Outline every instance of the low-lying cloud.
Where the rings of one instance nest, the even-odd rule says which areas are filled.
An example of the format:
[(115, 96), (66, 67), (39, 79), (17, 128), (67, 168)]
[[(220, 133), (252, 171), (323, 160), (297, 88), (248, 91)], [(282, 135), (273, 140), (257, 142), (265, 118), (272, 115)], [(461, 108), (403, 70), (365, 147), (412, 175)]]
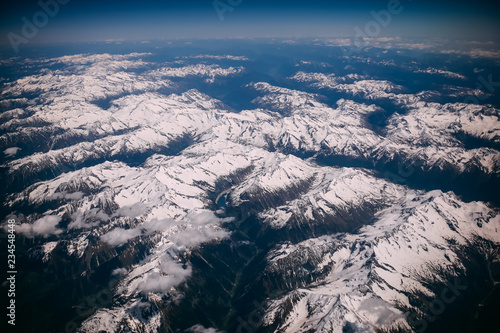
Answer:
[(114, 269), (111, 274), (115, 276), (115, 275), (120, 276), (126, 275), (128, 271), (126, 270), (128, 269), (122, 268), (116, 268), (118, 269)]
[(131, 239), (135, 238), (141, 235), (141, 230), (136, 228), (130, 229), (116, 228), (111, 231), (101, 236), (100, 239), (104, 242), (111, 246), (118, 246), (122, 245), (126, 243)]
[(170, 289), (182, 282), (191, 275), (192, 271), (191, 266), (185, 266), (181, 263), (175, 261), (171, 260), (165, 260), (161, 265), (161, 272), (153, 272), (148, 274), (143, 281), (139, 284), (137, 288), (138, 290), (146, 293), (149, 292), (166, 292), (172, 290)]
[(222, 333), (222, 332), (214, 328), (206, 328), (203, 326), (199, 324), (197, 324), (187, 329), (185, 332), (194, 333)]
[(196, 246), (202, 243), (210, 241), (216, 239), (222, 239), (228, 237), (229, 233), (223, 229), (216, 230), (211, 227), (201, 228), (196, 229), (188, 228), (178, 233), (172, 235), (169, 239), (171, 241), (178, 247), (181, 248), (185, 247), (188, 248)]
[(21, 150), (21, 148), (17, 147), (12, 147), (4, 150), (3, 152), (6, 157), (11, 157), (16, 155), (19, 150)]
[(46, 238), (53, 235), (57, 235), (63, 232), (63, 230), (56, 227), (62, 219), (59, 215), (47, 215), (37, 220), (32, 224), (28, 223), (24, 223), (16, 227), (16, 231), (26, 236), (26, 237), (33, 238), (37, 236), (41, 236)]
[(78, 229), (89, 228), (94, 227), (98, 225), (103, 221), (108, 221), (111, 217), (105, 213), (102, 209), (97, 208), (93, 208), (82, 212), (78, 210), (71, 215), (72, 221), (68, 226), (68, 229)]
[(84, 193), (79, 191), (78, 192), (74, 192), (70, 193), (66, 192), (58, 192), (46, 197), (48, 201), (49, 200), (59, 200), (63, 199), (68, 200), (77, 200), (81, 199), (84, 195)]
[(139, 216), (143, 215), (147, 213), (148, 208), (145, 204), (141, 202), (138, 202), (130, 206), (125, 206), (118, 209), (116, 211), (114, 215), (118, 216), (122, 216), (131, 218), (135, 218)]

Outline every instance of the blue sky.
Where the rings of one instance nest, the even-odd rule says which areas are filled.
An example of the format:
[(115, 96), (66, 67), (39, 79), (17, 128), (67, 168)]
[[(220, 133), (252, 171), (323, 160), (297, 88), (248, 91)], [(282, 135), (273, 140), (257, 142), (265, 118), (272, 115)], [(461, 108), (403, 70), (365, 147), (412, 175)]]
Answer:
[[(218, 13), (212, 0), (119, 1), (115, 0), (58, 0), (68, 4), (59, 4), (58, 13), (48, 19), (46, 24), (42, 24), (34, 36), (28, 38), (30, 42), (68, 42), (108, 40), (113, 39), (138, 40), (192, 38), (264, 37), (353, 36), (356, 27), (363, 29), (367, 23), (374, 20), (371, 13), (387, 9), (390, 0), (357, 1), (279, 0), (218, 0), (222, 6)], [(389, 23), (376, 34), (380, 36), (401, 36), (424, 37), (432, 36), (495, 39), (500, 36), (500, 6), (493, 1), (452, 1), (400, 0), (402, 12), (392, 15)], [(34, 17), (42, 9), (37, 1), (21, 1), (1, 5), (1, 44), (9, 43), (8, 34), (12, 33), (22, 37), (23, 19), (33, 23)], [(40, 0), (45, 3), (57, 0)]]

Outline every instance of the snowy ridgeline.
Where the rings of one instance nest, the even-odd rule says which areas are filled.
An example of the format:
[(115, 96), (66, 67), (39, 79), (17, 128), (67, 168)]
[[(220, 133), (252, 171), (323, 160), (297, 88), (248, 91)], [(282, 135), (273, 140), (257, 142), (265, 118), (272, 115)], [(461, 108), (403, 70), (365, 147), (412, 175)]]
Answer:
[[(62, 69), (48, 70), (4, 84), (1, 103), (12, 106), (2, 114), (1, 146), (4, 151), (8, 194), (5, 207), (23, 221), (16, 230), (25, 237), (36, 239), (30, 257), (50, 265), (53, 252), (79, 262), (82, 276), (128, 251), (133, 258), (112, 271), (120, 281), (113, 290), (114, 302), (86, 319), (80, 329), (86, 333), (101, 330), (116, 331), (118, 327), (155, 332), (164, 324), (162, 307), (173, 306), (161, 296), (180, 297), (184, 291), (179, 287), (193, 276), (194, 268), (188, 256), (202, 244), (231, 241), (232, 232), (224, 226), (251, 215), (256, 216), (263, 235), (276, 237), (274, 246), (265, 258), (263, 276), (273, 276), (274, 287), (288, 292), (267, 300), (263, 324), (288, 332), (341, 332), (348, 325), (356, 331), (372, 331), (376, 328), (410, 327), (403, 308), (417, 310), (410, 300), (411, 291), (434, 295), (418, 274), (433, 274), (428, 265), (462, 267), (456, 248), (478, 239), (500, 243), (500, 218), (492, 208), (481, 202), (464, 203), (453, 192), (415, 190), (382, 178), (376, 171), (360, 168), (319, 165), (314, 157), (321, 155), (363, 160), (375, 165), (395, 160), (411, 162), (425, 172), (477, 173), (485, 177), (499, 176), (500, 156), (497, 149), (482, 147), (467, 150), (457, 136), (457, 132), (498, 144), (500, 127), (497, 109), (464, 103), (440, 104), (426, 100), (437, 91), (408, 94), (403, 86), (357, 74), (342, 77), (300, 71), (287, 80), (346, 94), (332, 106), (323, 103), (320, 95), (258, 82), (240, 87), (258, 95), (252, 100), (257, 109), (235, 111), (220, 101), (193, 89), (182, 91), (176, 78), (200, 78), (206, 84), (246, 73), (244, 66), (224, 67), (214, 64), (165, 64), (154, 69), (146, 60), (147, 54), (111, 55), (76, 55), (46, 60), (47, 64), (63, 64)], [(373, 101), (388, 100), (406, 111), (390, 115), (383, 131), (374, 131), (366, 119), (381, 110)], [(423, 72), (451, 76), (448, 71), (428, 69)], [(216, 207), (221, 194), (226, 194), (224, 207)], [(348, 96), (364, 98), (366, 104), (349, 100)], [(144, 253), (134, 250), (140, 244), (147, 244)], [(486, 249), (483, 254), (493, 259), (494, 251)], [(235, 61), (251, 61), (244, 57), (226, 58)], [(109, 99), (108, 108), (99, 104)]]

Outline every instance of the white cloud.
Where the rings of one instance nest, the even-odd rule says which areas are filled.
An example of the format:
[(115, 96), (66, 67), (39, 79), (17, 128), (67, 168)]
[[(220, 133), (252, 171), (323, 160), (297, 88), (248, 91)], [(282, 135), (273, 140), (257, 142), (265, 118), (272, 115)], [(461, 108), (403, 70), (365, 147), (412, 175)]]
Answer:
[(244, 56), (223, 55), (214, 55), (202, 54), (200, 55), (177, 57), (175, 58), (192, 59), (207, 59), (226, 60), (231, 60), (246, 61), (250, 60), (250, 59)]
[(215, 214), (211, 211), (205, 210), (201, 211), (192, 211), (187, 214), (185, 218), (185, 220), (189, 222), (191, 224), (197, 226), (205, 226), (211, 224), (218, 224), (221, 222), (225, 222), (233, 220), (233, 218), (226, 218), (222, 219), (214, 215)]
[(159, 232), (165, 231), (179, 224), (179, 222), (177, 222), (173, 219), (171, 218), (159, 220), (155, 218), (151, 220), (144, 222), (141, 226), (146, 232), (146, 233), (150, 234), (157, 231), (161, 231)]
[(116, 228), (111, 231), (101, 236), (100, 239), (104, 242), (111, 246), (117, 246), (122, 245), (132, 239), (141, 235), (141, 230), (135, 228), (131, 229)]
[(11, 147), (6, 149), (2, 152), (7, 156), (5, 157), (11, 157), (17, 154), (18, 151), (22, 149), (18, 147)]
[(103, 221), (107, 221), (111, 218), (104, 211), (98, 208), (93, 208), (82, 212), (78, 210), (74, 212), (71, 216), (72, 222), (68, 225), (68, 229), (75, 229), (90, 228), (99, 225)]
[(147, 213), (147, 207), (144, 203), (140, 202), (138, 202), (130, 206), (125, 206), (120, 208), (116, 210), (115, 215), (118, 216), (123, 216), (131, 218), (134, 218), (143, 215)]
[(181, 248), (185, 247), (188, 248), (197, 246), (202, 243), (207, 242), (214, 239), (222, 239), (228, 237), (229, 233), (227, 231), (220, 229), (221, 230), (216, 230), (211, 227), (206, 228), (202, 228), (196, 229), (188, 228), (178, 233), (172, 235), (169, 240), (176, 244), (177, 247)]
[(61, 220), (61, 217), (56, 215), (47, 215), (37, 220), (32, 224), (24, 223), (16, 227), (16, 231), (23, 234), (27, 237), (31, 237), (32, 238), (36, 236), (42, 236), (46, 238), (52, 235), (58, 235), (64, 231), (56, 227)]
[(57, 200), (61, 199), (72, 200), (77, 200), (81, 199), (84, 195), (84, 193), (79, 191), (71, 193), (65, 192), (58, 192), (53, 194), (49, 196), (47, 196), (47, 200)]
[(220, 333), (222, 332), (214, 328), (206, 328), (203, 326), (199, 324), (197, 324), (187, 329), (186, 332), (195, 333)]
[(205, 242), (208, 242), (215, 239), (222, 239), (229, 236), (229, 232), (226, 231), (217, 227), (221, 222), (231, 220), (233, 218), (225, 219), (221, 219), (214, 215), (213, 211), (192, 211), (187, 214), (183, 221), (186, 227), (185, 229), (170, 236), (169, 240), (175, 244), (179, 248), (189, 248), (197, 246)]
[(118, 269), (114, 269), (111, 274), (114, 275), (123, 276), (121, 275), (126, 275), (128, 271), (126, 270), (128, 269), (122, 268), (116, 268)]
[(191, 266), (184, 268), (182, 263), (179, 263), (170, 259), (168, 259), (161, 263), (161, 272), (154, 272), (150, 273), (146, 276), (142, 282), (140, 282), (137, 288), (139, 291), (146, 292), (166, 292), (170, 290), (175, 286), (182, 282), (191, 275), (192, 271)]
[(485, 58), (498, 59), (500, 56), (500, 51), (494, 50), (488, 50), (473, 48), (475, 49), (465, 50), (458, 50), (452, 49), (446, 50), (442, 50), (441, 53), (446, 54), (458, 54), (465, 55), (469, 56), (473, 58)]

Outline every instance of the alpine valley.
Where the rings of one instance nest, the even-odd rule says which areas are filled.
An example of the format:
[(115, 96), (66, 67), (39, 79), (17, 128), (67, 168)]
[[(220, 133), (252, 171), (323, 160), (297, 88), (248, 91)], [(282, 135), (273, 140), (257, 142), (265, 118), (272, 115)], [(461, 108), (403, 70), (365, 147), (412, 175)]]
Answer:
[(362, 48), (351, 47), (349, 39), (249, 39), (136, 43), (102, 43), (75, 45), (71, 48), (37, 47), (19, 56), (0, 60), (0, 135), (2, 246), (0, 252), (7, 257), (8, 219), (16, 220), (16, 328), (21, 332), (335, 332), (487, 332), (496, 326), (500, 299), (500, 144), (499, 45), (478, 42), (373, 38)]

